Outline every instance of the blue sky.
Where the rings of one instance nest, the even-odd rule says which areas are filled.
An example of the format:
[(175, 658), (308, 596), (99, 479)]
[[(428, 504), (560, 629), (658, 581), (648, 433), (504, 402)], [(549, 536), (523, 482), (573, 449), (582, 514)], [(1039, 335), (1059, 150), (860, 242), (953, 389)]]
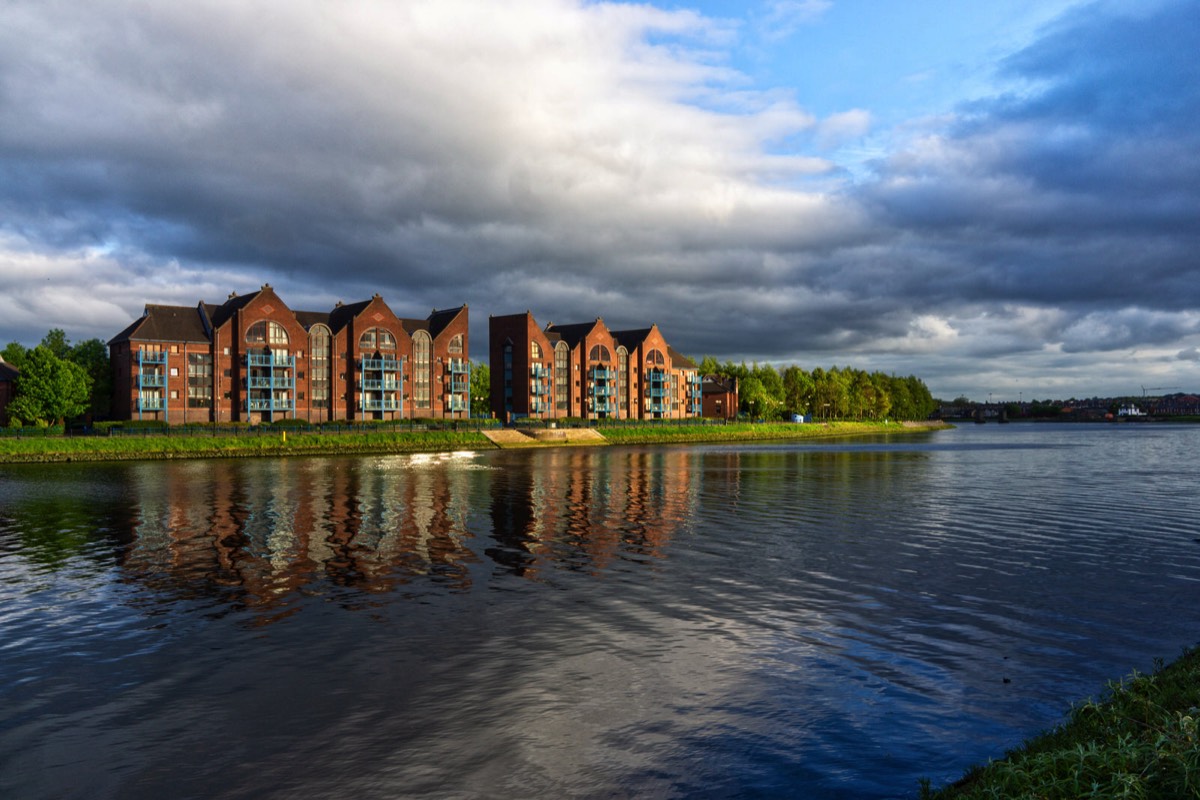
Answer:
[(14, 2), (0, 6), (0, 339), (35, 343), (48, 327), (63, 327), (72, 339), (113, 336), (149, 302), (191, 305), (271, 283), (294, 308), (320, 309), (380, 292), (401, 316), (469, 302), (475, 353), (484, 353), (487, 314), (531, 310), (543, 322), (603, 318), (616, 328), (658, 323), (674, 346), (692, 355), (815, 367), (836, 364), (922, 376), (939, 397), (1074, 397), (1139, 393), (1142, 385), (1200, 392), (1200, 66), (1200, 10), (1194, 2), (853, 2), (849, 0), (619, 4), (566, 0), (355, 2), (203, 0), (185, 4)]

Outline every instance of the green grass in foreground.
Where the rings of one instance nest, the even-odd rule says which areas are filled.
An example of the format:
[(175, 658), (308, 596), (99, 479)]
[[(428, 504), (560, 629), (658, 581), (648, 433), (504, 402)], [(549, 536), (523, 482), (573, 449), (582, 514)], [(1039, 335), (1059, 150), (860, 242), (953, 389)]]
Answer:
[(933, 792), (923, 785), (921, 795), (925, 800), (974, 800), (1006, 798), (1037, 798), (1047, 800), (1085, 798), (1200, 798), (1200, 736), (1197, 729), (1200, 718), (1200, 648), (1192, 648), (1164, 669), (1159, 663), (1153, 675), (1134, 675), (1109, 685), (1108, 694), (1101, 701), (1089, 701), (1075, 706), (1065, 724), (1033, 739), (1001, 760), (971, 770), (954, 785)]

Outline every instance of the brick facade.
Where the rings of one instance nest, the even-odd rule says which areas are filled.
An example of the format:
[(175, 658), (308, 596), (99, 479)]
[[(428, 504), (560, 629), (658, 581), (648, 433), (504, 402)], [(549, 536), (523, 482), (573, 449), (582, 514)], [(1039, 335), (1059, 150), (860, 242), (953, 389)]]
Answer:
[(396, 316), (379, 295), (355, 304), (337, 304), (330, 312), (292, 311), (267, 284), (258, 291), (242, 297), (232, 293), (221, 306), (201, 302), (195, 307), (147, 305), (144, 314), (109, 342), (114, 388), (112, 411), (114, 419), (151, 419), (177, 424), (211, 422), (268, 422), (288, 417), (314, 421), (419, 418), (465, 418), (469, 416), (469, 354), (467, 306), (434, 312), (426, 319), (403, 319)]
[(611, 331), (600, 318), (588, 323), (539, 327), (530, 312), (489, 318), (489, 357), (491, 380), (491, 407), (498, 418), (506, 420), (526, 417), (549, 420), (565, 418), (680, 419), (701, 417), (702, 410), (700, 378), (695, 363), (668, 346), (657, 326), (639, 330)]
[(7, 408), (15, 393), (15, 382), (19, 371), (12, 365), (6, 362), (0, 356), (0, 426), (8, 425), (9, 420)]

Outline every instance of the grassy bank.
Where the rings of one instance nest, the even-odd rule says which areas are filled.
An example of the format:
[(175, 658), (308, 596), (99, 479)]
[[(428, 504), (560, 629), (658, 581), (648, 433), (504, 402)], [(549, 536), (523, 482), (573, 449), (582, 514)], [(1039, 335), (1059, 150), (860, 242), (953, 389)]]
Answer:
[(304, 432), (289, 432), (236, 436), (176, 435), (168, 436), (7, 438), (0, 440), (0, 462), (16, 463), (241, 457), (338, 454), (376, 454), (443, 451), (489, 448), (493, 446), (482, 433), (475, 431), (437, 431), (389, 432), (380, 431), (326, 435)]
[(1200, 648), (1192, 648), (1166, 668), (1159, 664), (1152, 675), (1134, 675), (1111, 685), (1105, 698), (1076, 705), (1065, 724), (1033, 739), (1001, 760), (971, 770), (956, 784), (933, 792), (924, 786), (921, 796), (929, 800), (978, 800), (997, 798), (1039, 798), (1045, 800), (1076, 798), (1200, 798)]
[(796, 424), (792, 423), (734, 423), (725, 425), (683, 426), (654, 425), (598, 428), (599, 432), (613, 444), (652, 444), (781, 440), (795, 440), (875, 434), (896, 434), (950, 427), (946, 425), (929, 425), (909, 426), (897, 423), (836, 421), (825, 423)]
[[(497, 446), (480, 431), (420, 430), (344, 432), (330, 435), (309, 431), (251, 432), (241, 435), (197, 433), (192, 434), (80, 437), (49, 436), (0, 438), (0, 463), (137, 460), (337, 454), (376, 454), (448, 451), (466, 449), (493, 449)], [(649, 444), (791, 440), (928, 430), (930, 426), (911, 427), (898, 424), (834, 422), (802, 425), (742, 423), (725, 425), (632, 425), (599, 428), (602, 439), (594, 444)], [(530, 446), (557, 446), (589, 444), (575, 441), (544, 441)]]

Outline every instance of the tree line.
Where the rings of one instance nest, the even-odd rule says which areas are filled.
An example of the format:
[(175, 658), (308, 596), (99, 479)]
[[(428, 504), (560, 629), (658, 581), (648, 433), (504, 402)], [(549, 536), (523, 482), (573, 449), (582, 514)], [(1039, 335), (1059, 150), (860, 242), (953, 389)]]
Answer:
[(847, 367), (814, 368), (810, 371), (794, 365), (778, 370), (769, 364), (721, 363), (709, 355), (700, 364), (700, 373), (737, 379), (739, 391), (739, 411), (757, 419), (785, 419), (794, 414), (810, 415), (815, 419), (883, 420), (888, 418), (909, 420), (926, 419), (936, 410), (937, 404), (923, 381), (915, 376), (901, 377)]
[(3, 360), (20, 370), (15, 385), (15, 394), (7, 408), (10, 426), (60, 424), (88, 413), (96, 417), (108, 416), (111, 404), (112, 382), (108, 352), (104, 341), (94, 338), (72, 345), (62, 329), (51, 329), (37, 346), (29, 349), (17, 342), (11, 342), (0, 351)]

